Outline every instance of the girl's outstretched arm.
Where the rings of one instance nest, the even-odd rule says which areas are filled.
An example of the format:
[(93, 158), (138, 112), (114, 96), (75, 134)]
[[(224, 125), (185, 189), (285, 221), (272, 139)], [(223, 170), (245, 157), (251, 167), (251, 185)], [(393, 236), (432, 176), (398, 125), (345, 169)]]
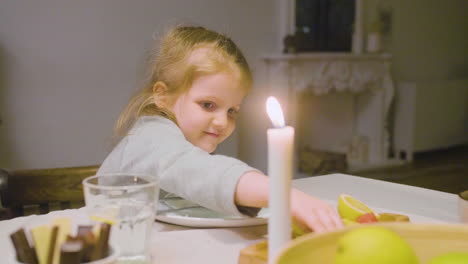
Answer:
[[(293, 188), (291, 192), (291, 212), (294, 219), (300, 226), (305, 227), (316, 232), (330, 231), (344, 226), (336, 210), (322, 200), (318, 199)], [(237, 185), (235, 196), (235, 203), (242, 206), (259, 207), (268, 207), (268, 190), (269, 180), (267, 176), (255, 171), (250, 171), (241, 176)]]

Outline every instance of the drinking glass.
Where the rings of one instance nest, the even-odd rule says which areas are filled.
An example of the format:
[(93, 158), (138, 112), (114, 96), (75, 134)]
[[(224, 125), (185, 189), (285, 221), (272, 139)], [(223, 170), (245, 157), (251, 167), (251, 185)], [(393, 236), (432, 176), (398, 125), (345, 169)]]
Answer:
[(120, 254), (118, 258), (119, 263), (151, 263), (150, 245), (152, 225), (156, 211), (156, 206), (159, 193), (159, 183), (147, 175), (121, 174), (106, 174), (104, 175), (98, 175), (86, 178), (83, 182), (86, 209), (91, 219), (97, 221), (106, 222), (112, 225), (110, 237), (110, 244), (119, 249)]

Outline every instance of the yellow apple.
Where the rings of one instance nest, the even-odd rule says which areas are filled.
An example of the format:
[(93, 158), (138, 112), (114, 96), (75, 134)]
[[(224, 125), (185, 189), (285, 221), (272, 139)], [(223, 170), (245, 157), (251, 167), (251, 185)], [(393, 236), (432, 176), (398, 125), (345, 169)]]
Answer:
[(377, 226), (362, 226), (351, 230), (342, 235), (338, 241), (338, 247), (335, 260), (335, 264), (396, 264), (417, 264), (418, 262), (416, 255), (410, 245), (401, 237), (396, 233), (386, 228)]

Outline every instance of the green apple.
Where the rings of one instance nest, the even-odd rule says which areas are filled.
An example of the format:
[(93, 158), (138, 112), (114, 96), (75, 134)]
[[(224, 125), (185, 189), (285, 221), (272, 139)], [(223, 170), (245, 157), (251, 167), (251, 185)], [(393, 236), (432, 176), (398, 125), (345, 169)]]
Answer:
[(418, 260), (411, 246), (401, 237), (396, 233), (387, 228), (376, 226), (362, 226), (348, 231), (339, 238), (337, 251), (335, 259), (335, 264), (373, 264), (377, 263), (382, 264), (417, 264)]
[(449, 252), (451, 253), (446, 253), (436, 257), (430, 260), (429, 264), (467, 264), (468, 262), (468, 253), (456, 252)]

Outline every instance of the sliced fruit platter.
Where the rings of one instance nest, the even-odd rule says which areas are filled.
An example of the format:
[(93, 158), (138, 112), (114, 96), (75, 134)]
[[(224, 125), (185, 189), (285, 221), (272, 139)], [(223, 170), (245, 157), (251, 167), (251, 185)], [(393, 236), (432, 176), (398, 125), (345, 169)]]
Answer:
[(409, 216), (404, 215), (385, 212), (375, 212), (365, 204), (357, 199), (349, 195), (345, 194), (341, 194), (338, 201), (338, 207), (337, 205), (338, 212), (343, 221), (345, 225), (361, 224), (365, 223), (382, 222), (410, 222)]
[[(341, 194), (338, 199), (337, 208), (339, 214), (345, 226), (350, 226), (358, 224), (374, 223), (381, 222), (410, 222), (410, 218), (406, 215), (387, 212), (376, 212), (364, 203), (352, 196), (347, 194)], [(292, 228), (292, 234), (293, 238), (301, 236), (309, 232), (293, 223)]]

